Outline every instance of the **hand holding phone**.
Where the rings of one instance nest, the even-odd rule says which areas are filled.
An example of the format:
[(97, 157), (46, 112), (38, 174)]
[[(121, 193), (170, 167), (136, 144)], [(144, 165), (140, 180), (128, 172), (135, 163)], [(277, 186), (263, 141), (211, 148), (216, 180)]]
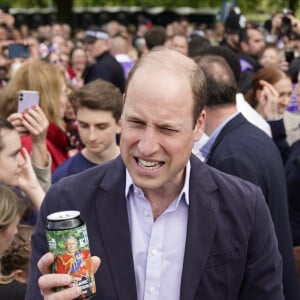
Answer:
[(34, 105), (39, 105), (39, 93), (38, 91), (34, 91), (22, 90), (18, 92), (18, 112), (21, 113), (25, 111), (26, 109), (31, 107)]
[(28, 58), (30, 55), (30, 53), (28, 45), (26, 45), (18, 43), (8, 44), (8, 52), (9, 58)]

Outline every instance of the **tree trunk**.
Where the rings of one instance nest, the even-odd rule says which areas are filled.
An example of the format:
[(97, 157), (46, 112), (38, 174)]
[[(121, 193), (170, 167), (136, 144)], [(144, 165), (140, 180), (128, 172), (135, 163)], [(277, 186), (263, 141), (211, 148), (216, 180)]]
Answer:
[(73, 4), (73, 0), (54, 0), (54, 4), (56, 5), (57, 11), (57, 21), (60, 22), (69, 24), (71, 27), (73, 24), (72, 12)]
[(288, 3), (289, 9), (291, 9), (294, 13), (297, 9), (298, 5), (298, 0), (289, 0)]

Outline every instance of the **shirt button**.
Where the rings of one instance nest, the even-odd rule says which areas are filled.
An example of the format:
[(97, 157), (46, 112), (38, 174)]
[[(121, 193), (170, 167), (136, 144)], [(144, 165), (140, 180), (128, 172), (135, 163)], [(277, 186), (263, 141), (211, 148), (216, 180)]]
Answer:
[(150, 213), (149, 215), (149, 211), (144, 210), (146, 211), (143, 212), (145, 217), (149, 217)]
[(150, 294), (153, 294), (155, 291), (155, 287), (151, 286), (150, 286), (148, 290)]
[(151, 252), (152, 255), (154, 256), (158, 254), (158, 250), (157, 249), (153, 249)]

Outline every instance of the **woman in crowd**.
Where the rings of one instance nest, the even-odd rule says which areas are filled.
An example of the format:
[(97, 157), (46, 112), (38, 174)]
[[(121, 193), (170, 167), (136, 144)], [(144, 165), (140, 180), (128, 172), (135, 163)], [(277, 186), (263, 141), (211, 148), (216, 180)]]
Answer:
[(275, 112), (278, 117), (283, 117), (289, 104), (292, 91), (292, 83), (290, 78), (283, 72), (279, 68), (273, 67), (266, 67), (260, 69), (256, 74), (253, 79), (252, 85), (252, 89), (245, 95), (246, 100), (249, 102), (252, 107), (266, 119), (269, 119), (267, 107), (270, 103), (268, 103), (265, 90), (262, 81), (266, 82), (273, 86), (278, 95), (276, 98), (276, 103), (277, 111)]
[(38, 212), (45, 194), (37, 178), (33, 169), (29, 155), (26, 149), (22, 148), (20, 136), (12, 124), (5, 119), (0, 119), (0, 182), (10, 186), (18, 196), (24, 200), (29, 206), (27, 217), (27, 224), (35, 224), (37, 212)]
[[(31, 90), (38, 91), (40, 96), (40, 107), (49, 122), (46, 139), (47, 148), (52, 158), (52, 171), (68, 157), (68, 151), (69, 143), (65, 132), (63, 119), (67, 101), (68, 90), (64, 73), (55, 66), (43, 61), (27, 61), (21, 66), (8, 84), (0, 100), (0, 111), (3, 117), (10, 117), (10, 121), (16, 126), (23, 124), (24, 115), (21, 113), (17, 114), (18, 99), (17, 95), (19, 90)], [(31, 145), (33, 141), (31, 135), (26, 135), (22, 137), (22, 144), (31, 152)], [(14, 113), (13, 118), (11, 115)]]
[(76, 47), (71, 50), (70, 57), (70, 65), (67, 69), (68, 74), (71, 81), (75, 88), (79, 88), (83, 86), (84, 84), (84, 72), (85, 72), (88, 60), (86, 52), (83, 47)]
[(31, 236), (33, 231), (33, 227), (28, 225), (18, 225), (18, 231), (8, 249), (4, 253), (1, 259), (0, 291), (1, 297), (2, 300), (8, 300), (12, 299), (17, 300), (24, 300), (26, 292), (26, 284), (29, 271), (29, 266), (31, 250), (31, 244), (30, 246)]
[(272, 122), (283, 118), (283, 123), (288, 136), (295, 134), (291, 129), (295, 125), (292, 125), (294, 116), (293, 114), (287, 111), (287, 107), (290, 102), (292, 91), (292, 83), (291, 78), (278, 68), (272, 67), (267, 67), (265, 68), (261, 68), (254, 76), (251, 89), (245, 96), (245, 98), (256, 111), (264, 118), (268, 121), (271, 127), (273, 139), (279, 148), (284, 162), (286, 161), (287, 149), (285, 144), (286, 142), (285, 137), (282, 136), (282, 131), (276, 126), (277, 122)]
[(9, 187), (1, 183), (0, 184), (0, 258), (1, 258), (12, 242), (17, 231), (17, 226), (24, 214), (26, 207), (25, 202), (22, 202), (14, 191)]
[(289, 145), (286, 139), (286, 130), (285, 125), (286, 121), (285, 116), (287, 115), (286, 108), (289, 102), (291, 91), (291, 79), (282, 72), (277, 69), (271, 68), (266, 68), (259, 71), (254, 78), (253, 83), (253, 88), (245, 98), (268, 120), (272, 130), (273, 139), (280, 151), (284, 162), (287, 182), (287, 187), (289, 206), (289, 212), (291, 228), (293, 237), (294, 246), (300, 245), (300, 207), (299, 202), (300, 184), (300, 142), (299, 140), (290, 146)]

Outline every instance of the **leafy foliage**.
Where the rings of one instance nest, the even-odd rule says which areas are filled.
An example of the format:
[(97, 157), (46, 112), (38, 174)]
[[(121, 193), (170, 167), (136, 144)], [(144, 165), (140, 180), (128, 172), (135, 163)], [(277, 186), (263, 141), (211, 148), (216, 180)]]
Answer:
[[(157, 7), (159, 6), (164, 7), (184, 7), (184, 6), (196, 8), (220, 8), (223, 2), (230, 2), (230, 0), (180, 0), (73, 0), (60, 0), (67, 3), (73, 3), (76, 7), (99, 6), (137, 6), (146, 8)], [(232, 3), (237, 3), (244, 13), (252, 13), (263, 10), (268, 13), (278, 11), (285, 7), (288, 7), (296, 11), (298, 7), (298, 0), (250, 0), (252, 1), (244, 0), (231, 0)], [(56, 7), (57, 0), (2, 0), (0, 5), (8, 5), (13, 8), (35, 8)]]

